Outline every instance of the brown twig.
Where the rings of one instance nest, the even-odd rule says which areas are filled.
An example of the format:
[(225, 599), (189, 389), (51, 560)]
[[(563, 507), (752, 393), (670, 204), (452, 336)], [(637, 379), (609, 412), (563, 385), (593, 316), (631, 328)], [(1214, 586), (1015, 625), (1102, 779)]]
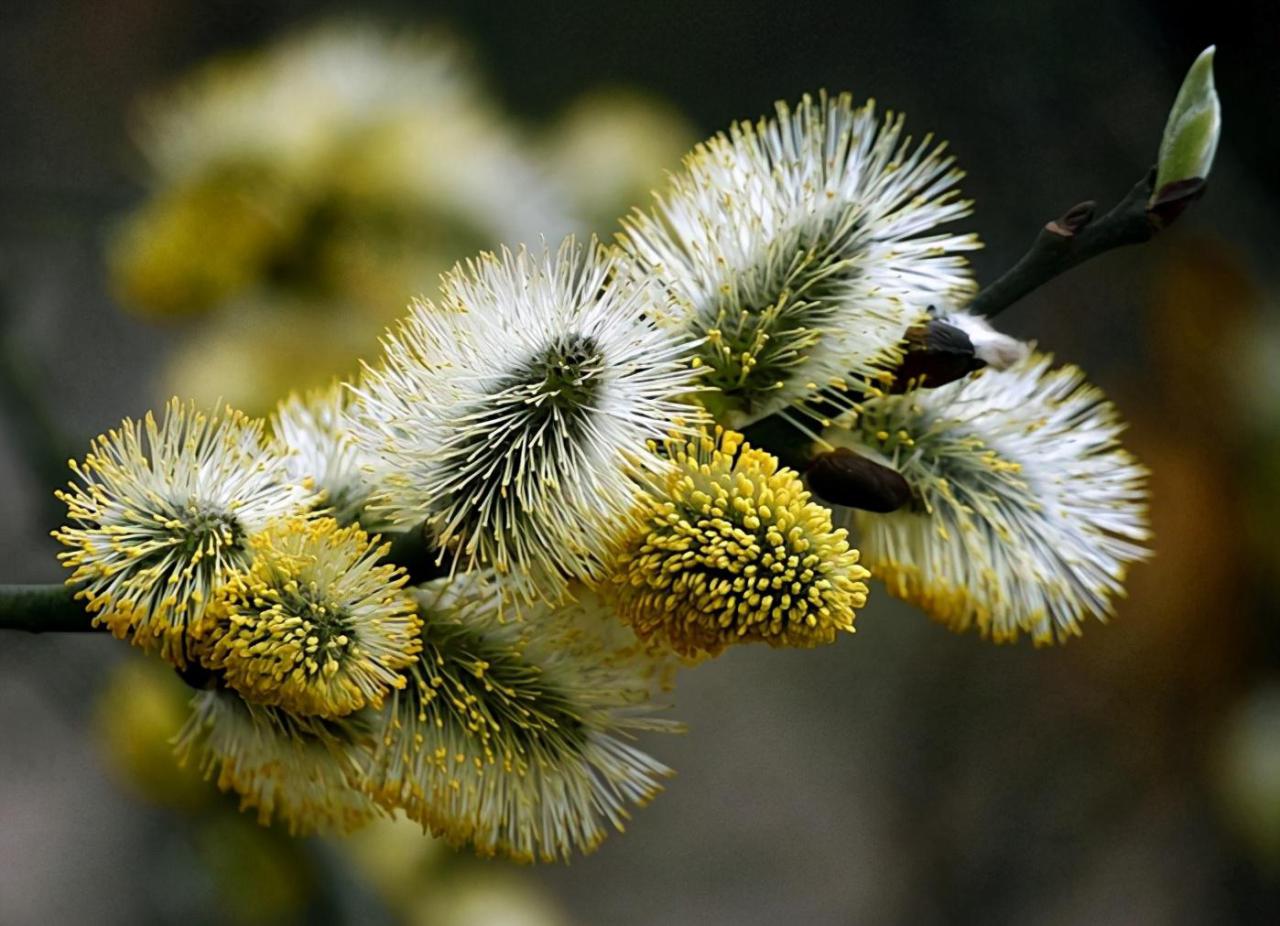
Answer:
[(1176, 219), (1186, 207), (1203, 193), (1205, 184), (1202, 178), (1171, 184), (1153, 196), (1154, 167), (1126, 196), (1104, 215), (1095, 219), (1095, 202), (1080, 203), (1042, 228), (1025, 254), (1015, 265), (978, 293), (966, 309), (975, 315), (994, 317), (1045, 283), (1096, 256), (1118, 248), (1145, 242)]
[[(1121, 247), (1143, 243), (1174, 221), (1203, 191), (1206, 183), (1198, 178), (1170, 184), (1156, 193), (1153, 189), (1156, 173), (1154, 168), (1102, 217), (1096, 217), (1096, 203), (1084, 201), (1042, 227), (1027, 252), (1007, 271), (981, 291), (966, 308), (975, 315), (994, 317), (1045, 283), (1096, 256)], [(821, 451), (782, 413), (769, 416), (743, 430), (751, 441), (776, 454), (783, 463), (809, 475), (811, 487), (822, 500), (877, 511), (899, 508), (910, 497), (878, 471), (880, 467), (844, 449)], [(921, 328), (924, 338), (907, 336), (911, 347), (897, 375), (897, 389), (938, 386), (968, 371), (963, 353), (930, 343), (929, 328)], [(968, 361), (973, 360), (971, 346)]]

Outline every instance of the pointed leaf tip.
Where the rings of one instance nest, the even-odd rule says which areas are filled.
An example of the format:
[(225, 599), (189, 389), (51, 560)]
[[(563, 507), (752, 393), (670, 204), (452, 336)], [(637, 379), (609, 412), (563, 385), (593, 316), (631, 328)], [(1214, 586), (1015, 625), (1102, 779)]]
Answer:
[(1160, 191), (1173, 184), (1190, 180), (1207, 178), (1216, 152), (1221, 128), (1221, 109), (1214, 82), (1213, 65), (1216, 47), (1212, 45), (1201, 52), (1189, 69), (1171, 109), (1160, 145), (1157, 174), (1152, 201), (1159, 197)]

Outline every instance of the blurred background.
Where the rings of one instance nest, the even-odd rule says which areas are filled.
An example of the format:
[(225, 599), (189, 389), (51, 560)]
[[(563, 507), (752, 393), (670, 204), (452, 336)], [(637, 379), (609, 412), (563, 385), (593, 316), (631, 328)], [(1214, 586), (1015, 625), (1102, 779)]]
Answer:
[(854, 637), (814, 653), (741, 649), (682, 677), (676, 701), (689, 735), (647, 744), (679, 774), (629, 830), (569, 867), (525, 869), (449, 853), (407, 825), (385, 824), (345, 841), (295, 840), (256, 825), (196, 777), (174, 770), (164, 741), (182, 721), (181, 683), (104, 636), (0, 638), (0, 924), (340, 922), (438, 924), (1280, 922), (1280, 279), (1276, 215), (1280, 208), (1280, 15), (1274, 3), (1219, 2), (1181, 17), (1152, 2), (788, 3), (360, 3), (50, 0), (5, 9), (0, 34), (0, 581), (57, 581), (51, 489), (93, 435), (178, 393), (264, 411), (285, 391), (348, 372), (413, 293), (429, 292), (437, 273), (482, 247), (573, 232), (607, 234), (698, 138), (809, 90), (850, 90), (908, 114), (908, 128), (950, 139), (976, 203), (977, 278), (988, 281), (1015, 260), (1038, 226), (1083, 198), (1114, 202), (1149, 166), (1180, 77), (1202, 47), (1215, 42), (1225, 130), (1207, 197), (1149, 246), (1108, 255), (1037, 292), (1002, 318), (1002, 326), (1085, 368), (1131, 419), (1131, 447), (1152, 469), (1157, 557), (1136, 569), (1117, 618), (1063, 648), (996, 647), (950, 633), (878, 594)]

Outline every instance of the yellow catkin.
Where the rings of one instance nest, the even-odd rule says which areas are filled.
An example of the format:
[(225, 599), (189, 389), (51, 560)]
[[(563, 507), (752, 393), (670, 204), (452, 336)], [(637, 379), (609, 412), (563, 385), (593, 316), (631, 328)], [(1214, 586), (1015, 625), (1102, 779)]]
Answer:
[(376, 562), (386, 551), (357, 526), (343, 528), (331, 517), (294, 517), (276, 520), (248, 541), (253, 560), (248, 568), (235, 573), (220, 591), (201, 636), (200, 653), (206, 666), (221, 671), (227, 683), (249, 700), (303, 714), (338, 718), (366, 706), (379, 707), (387, 693), (406, 684), (401, 671), (413, 663), (421, 647), (416, 606), (404, 589), (408, 577), (402, 568)]
[(363, 779), (366, 790), (384, 807), (395, 808), (452, 843), (469, 845), (480, 856), (501, 856), (524, 862), (564, 860), (594, 850), (612, 829), (622, 830), (632, 810), (654, 798), (670, 770), (629, 742), (637, 731), (674, 731), (679, 726), (664, 718), (652, 697), (662, 675), (662, 658), (648, 654), (595, 594), (579, 588), (578, 600), (526, 609), (521, 621), (502, 620), (497, 599), (474, 574), (435, 582), (418, 593), (424, 616), (424, 647), (407, 687), (394, 695), (378, 718), (374, 745)]
[(810, 647), (834, 641), (837, 631), (852, 631), (856, 611), (866, 602), (868, 571), (858, 564), (859, 553), (848, 544), (846, 530), (833, 528), (829, 510), (812, 502), (795, 471), (780, 467), (776, 457), (747, 445), (739, 433), (717, 429), (715, 434), (668, 442), (665, 449), (672, 465), (640, 501), (640, 528), (628, 539), (616, 561), (614, 580), (620, 613), (642, 639), (666, 645), (683, 656), (715, 655), (731, 643), (763, 641), (775, 646)]
[(1087, 619), (1107, 620), (1123, 590), (1127, 565), (1147, 556), (1145, 471), (1118, 443), (1124, 426), (1115, 407), (1072, 366), (1054, 367), (1051, 356), (1033, 354), (1005, 370), (993, 368), (935, 389), (869, 399), (849, 433), (827, 435), (853, 448), (877, 452), (908, 481), (917, 503), (892, 513), (856, 512), (855, 523), (865, 561), (891, 594), (912, 603), (954, 631), (973, 631), (995, 642), (1012, 642), (1026, 635), (1038, 646), (1078, 637)]
[(68, 581), (98, 624), (181, 667), (188, 663), (191, 628), (199, 626), (213, 597), (232, 571), (248, 564), (247, 538), (271, 519), (305, 510), (314, 498), (311, 491), (291, 479), (281, 460), (264, 445), (262, 423), (231, 409), (209, 415), (174, 398), (159, 418), (149, 412), (141, 422), (126, 419), (120, 426), (95, 439), (83, 462), (70, 461), (74, 482), (56, 495), (67, 507), (69, 522), (53, 534), (66, 548), (58, 557), (71, 572)]

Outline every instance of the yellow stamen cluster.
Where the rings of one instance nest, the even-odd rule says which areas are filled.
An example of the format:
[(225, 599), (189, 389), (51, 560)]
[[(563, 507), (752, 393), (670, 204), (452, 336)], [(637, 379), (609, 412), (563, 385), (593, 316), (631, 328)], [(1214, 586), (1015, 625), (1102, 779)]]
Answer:
[(715, 655), (731, 643), (761, 641), (777, 646), (809, 647), (834, 641), (837, 630), (853, 631), (854, 612), (866, 603), (868, 571), (858, 565), (859, 553), (849, 545), (845, 529), (833, 529), (830, 511), (811, 501), (796, 472), (779, 467), (776, 457), (745, 444), (740, 433), (719, 430), (693, 439), (668, 441), (665, 449), (672, 465), (666, 476), (658, 477), (641, 504), (641, 525), (620, 551), (615, 574), (619, 611), (642, 639), (664, 643), (683, 656)]
[(226, 682), (250, 700), (306, 715), (340, 717), (367, 706), (380, 707), (387, 692), (406, 683), (399, 671), (413, 664), (421, 646), (418, 636), (420, 624), (412, 598), (403, 589), (409, 578), (401, 567), (376, 562), (387, 551), (356, 526), (341, 528), (333, 518), (292, 517), (276, 520), (248, 541), (252, 564), (233, 575), (220, 591), (204, 634), (202, 659), (208, 667), (222, 671)]

